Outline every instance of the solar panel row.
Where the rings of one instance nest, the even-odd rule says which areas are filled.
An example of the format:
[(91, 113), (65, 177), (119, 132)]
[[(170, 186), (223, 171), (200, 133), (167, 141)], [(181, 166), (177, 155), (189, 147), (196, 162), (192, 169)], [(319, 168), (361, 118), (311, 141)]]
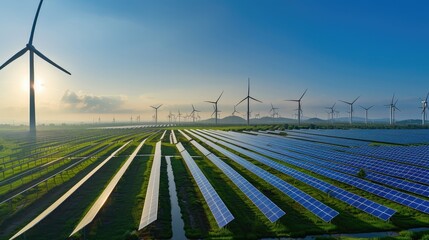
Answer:
[(137, 147), (134, 151), (128, 158), (106, 187), (83, 218), (78, 224), (70, 235), (71, 236), (79, 231), (90, 223), (91, 223), (102, 207), (122, 177), (134, 159), (146, 140), (145, 138)]
[[(211, 161), (238, 187), (258, 208), (272, 223), (276, 221), (286, 213), (281, 209), (267, 197), (264, 195), (255, 187), (237, 172), (231, 167), (227, 164), (222, 161), (216, 156), (213, 154), (208, 154), (207, 158)], [(193, 145), (203, 152), (208, 150), (203, 147), (195, 141), (190, 141)]]
[[(318, 158), (324, 157), (328, 160), (342, 164), (335, 166), (331, 163), (325, 163), (325, 165), (331, 168), (341, 169), (349, 174), (356, 175), (360, 168), (392, 176), (386, 176), (369, 172), (368, 179), (392, 186), (401, 189), (415, 193), (420, 195), (427, 196), (429, 190), (428, 186), (403, 180), (395, 177), (396, 176), (407, 179), (424, 183), (429, 182), (424, 176), (429, 173), (429, 170), (404, 165), (392, 162), (372, 159), (367, 157), (355, 156), (348, 154), (344, 152), (332, 151), (325, 149), (315, 148), (313, 143), (298, 143), (291, 141), (288, 139), (279, 141), (276, 137), (276, 141), (274, 141), (268, 137), (261, 137), (275, 145), (280, 146), (285, 149), (302, 154), (312, 156)], [(342, 165), (350, 165), (355, 166), (358, 170), (353, 173), (351, 170), (344, 166), (341, 168)], [(324, 162), (317, 162), (321, 165)], [(313, 162), (317, 161), (313, 158), (312, 158)], [(294, 153), (290, 152), (288, 153), (291, 155)], [(412, 174), (409, 172), (415, 172)]]
[[(317, 216), (326, 222), (330, 222), (334, 217), (338, 215), (338, 212), (307, 194), (295, 187), (276, 176), (258, 167), (234, 154), (208, 141), (204, 142), (210, 145), (223, 154), (227, 156), (264, 180), (281, 191), (288, 196), (297, 202)], [(203, 136), (208, 139), (211, 138), (206, 135)], [(219, 141), (218, 143), (221, 143), (223, 146), (223, 142)], [(248, 153), (240, 152), (246, 154)]]
[(228, 224), (228, 223), (234, 219), (233, 215), (231, 213), (219, 196), (213, 187), (209, 182), (187, 151), (186, 151), (181, 143), (179, 143), (176, 145), (189, 170), (202, 194), (219, 227), (221, 228)]
[(159, 196), (160, 169), (161, 165), (161, 140), (156, 145), (150, 176), (145, 198), (143, 209), (139, 226), (138, 230), (142, 229), (157, 219), (158, 204)]
[[(366, 170), (365, 166), (355, 166), (352, 161), (348, 165), (338, 161), (342, 158), (347, 158), (344, 153), (333, 153), (331, 152), (304, 146), (297, 146), (291, 147), (287, 145), (278, 143), (281, 148), (288, 151), (288, 156), (294, 157), (300, 159), (310, 162), (313, 164), (320, 165), (333, 170), (345, 173), (352, 175), (357, 176), (361, 168)], [(366, 179), (377, 182), (400, 189), (424, 196), (429, 196), (429, 186), (417, 183), (406, 181), (402, 179), (380, 174), (370, 171), (366, 171)]]
[[(396, 212), (389, 208), (352, 193), (313, 177), (296, 170), (295, 170), (273, 161), (259, 155), (251, 155), (252, 158), (260, 162), (294, 178), (320, 190), (348, 204), (368, 213), (384, 220), (387, 220)], [(233, 143), (238, 146), (243, 147), (267, 156), (277, 159), (282, 160), (285, 156), (262, 148), (234, 140), (223, 138), (226, 141)], [(234, 150), (239, 151), (243, 151), (238, 149), (234, 146)]]
[(327, 177), (347, 184), (356, 187), (360, 189), (390, 200), (409, 207), (425, 213), (429, 213), (429, 201), (418, 198), (414, 196), (391, 189), (378, 184), (372, 183), (362, 179), (348, 175), (333, 171), (305, 162), (295, 160), (291, 159), (285, 159), (284, 161), (314, 172)]
[(119, 152), (128, 145), (131, 141), (129, 141), (119, 148), (108, 157), (90, 172), (71, 188), (63, 195), (52, 204), (29, 223), (25, 226), (13, 236), (12, 235), (11, 240), (16, 238), (24, 233), (33, 227), (51, 213), (60, 205), (67, 199), (78, 189), (102, 167)]

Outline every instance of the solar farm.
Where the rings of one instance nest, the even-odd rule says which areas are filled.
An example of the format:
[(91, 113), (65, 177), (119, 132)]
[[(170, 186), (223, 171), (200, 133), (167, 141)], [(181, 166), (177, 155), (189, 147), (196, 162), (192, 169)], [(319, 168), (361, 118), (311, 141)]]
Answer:
[[(241, 238), (246, 239), (317, 236), (337, 234), (398, 231), (429, 226), (429, 132), (424, 130), (263, 130), (242, 127), (214, 128), (182, 127), (163, 125), (122, 127), (53, 129), (38, 131), (36, 138), (30, 138), (26, 132), (4, 130), (0, 131), (0, 239), (219, 239)], [(171, 188), (175, 191), (181, 217), (172, 216)], [(183, 220), (184, 236), (175, 235), (174, 225)], [(167, 166), (171, 167), (174, 180), (169, 182)]]

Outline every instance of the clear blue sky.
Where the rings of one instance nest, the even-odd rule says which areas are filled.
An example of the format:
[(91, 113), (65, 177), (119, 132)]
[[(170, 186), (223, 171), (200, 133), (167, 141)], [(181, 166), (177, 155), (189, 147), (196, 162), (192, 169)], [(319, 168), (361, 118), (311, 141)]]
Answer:
[[(341, 99), (349, 101), (359, 96), (355, 116), (364, 116), (358, 105), (376, 105), (371, 115), (378, 118), (388, 118), (388, 110), (383, 105), (388, 103), (395, 92), (398, 97), (399, 118), (420, 118), (419, 101), (429, 90), (429, 1), (332, 1), (285, 1), (177, 0), (173, 1), (153, 0), (127, 0), (123, 1), (97, 0), (45, 0), (36, 31), (34, 44), (39, 50), (71, 72), (73, 76), (67, 76), (40, 60), (36, 61), (36, 73), (41, 85), (36, 97), (39, 121), (90, 121), (99, 114), (110, 121), (112, 116), (125, 119), (139, 114), (148, 121), (153, 113), (148, 105), (165, 103), (159, 117), (165, 120), (169, 110), (191, 112), (191, 103), (204, 112), (201, 117), (208, 117), (212, 108), (205, 100), (213, 100), (225, 89), (225, 93), (220, 103), (223, 117), (231, 113), (234, 105), (245, 96), (247, 76), (252, 80), (252, 95), (265, 103), (253, 103), (254, 112), (267, 115), (270, 102), (279, 107), (281, 116), (291, 117), (296, 105), (282, 100), (297, 98), (308, 87), (308, 92), (303, 101), (304, 116), (327, 118), (324, 108)], [(26, 44), (38, 2), (34, 0), (3, 0), (0, 12), (0, 62), (4, 62)], [(15, 121), (26, 122), (28, 114), (28, 91), (23, 86), (28, 79), (28, 55), (0, 71), (0, 123)], [(337, 102), (338, 109), (346, 116), (347, 105)], [(244, 104), (238, 110), (245, 112)]]

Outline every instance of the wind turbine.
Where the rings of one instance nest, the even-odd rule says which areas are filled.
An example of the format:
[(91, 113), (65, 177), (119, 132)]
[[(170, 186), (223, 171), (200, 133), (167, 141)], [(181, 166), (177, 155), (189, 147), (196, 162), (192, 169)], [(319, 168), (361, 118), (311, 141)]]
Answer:
[(331, 110), (327, 113), (330, 114), (331, 120), (331, 124), (333, 124), (334, 119), (335, 107), (336, 103), (334, 103), (331, 107), (327, 107), (325, 108)]
[(180, 110), (178, 110), (178, 115), (177, 115), (179, 120), (179, 124), (181, 119), (182, 113), (181, 115)]
[(277, 114), (278, 116), (278, 112), (277, 111), (279, 108), (274, 107), (272, 103), (271, 104), (271, 108), (269, 112), (272, 112), (272, 118), (274, 119)]
[(370, 109), (375, 106), (373, 105), (369, 107), (365, 107), (361, 106), (360, 107), (365, 110), (365, 124), (368, 125), (368, 113), (369, 109)]
[(258, 102), (262, 103), (263, 102), (250, 96), (250, 78), (248, 78), (248, 92), (247, 96), (238, 103), (235, 105), (237, 106), (245, 100), (247, 100), (247, 125), (251, 124), (250, 123), (250, 99), (251, 99)]
[(350, 117), (350, 125), (352, 124), (353, 120), (353, 105), (360, 97), (359, 95), (355, 100), (351, 102), (347, 102), (342, 100), (338, 100), (349, 105), (350, 107), (350, 113), (349, 111)]
[(195, 109), (194, 105), (192, 105), (192, 113), (191, 111), (190, 116), (192, 116), (193, 122), (195, 122), (195, 117), (196, 119), (195, 115), (196, 111), (197, 113), (200, 112), (199, 110)]
[(390, 109), (390, 125), (394, 125), (395, 123), (395, 112), (396, 110), (400, 111), (396, 106), (397, 101), (398, 103), (398, 99), (394, 100), (395, 96), (395, 95), (394, 93), (390, 104), (386, 105), (384, 105)]
[(23, 55), (28, 51), (29, 51), (30, 84), (30, 132), (35, 134), (36, 130), (36, 119), (35, 106), (34, 71), (34, 54), (38, 55), (41, 58), (55, 67), (70, 75), (72, 74), (48, 58), (36, 49), (33, 45), (33, 39), (37, 21), (42, 4), (44, 0), (41, 0), (38, 7), (33, 23), (29, 41), (26, 45), (26, 47), (21, 50), (13, 56), (2, 65), (0, 66), (0, 70), (7, 66), (9, 64)]
[(422, 107), (422, 124), (423, 126), (427, 123), (426, 122), (427, 111), (425, 110), (429, 109), (428, 104), (429, 91), (428, 94), (427, 93), (426, 98), (421, 100), (422, 105), (421, 109)]
[(239, 113), (236, 109), (236, 105), (234, 105), (234, 111), (232, 112), (232, 116), (235, 116), (235, 113)]
[(222, 91), (222, 92), (216, 101), (204, 101), (208, 103), (212, 103), (214, 106), (215, 122), (216, 126), (218, 122), (218, 111), (219, 113), (218, 107), (218, 103), (220, 99), (223, 94), (224, 91)]
[(301, 101), (303, 97), (306, 93), (308, 89), (306, 89), (299, 99), (295, 100), (286, 100), (284, 101), (289, 101), (298, 102), (298, 124), (299, 126), (301, 122), (302, 110)]
[(154, 109), (155, 109), (155, 126), (157, 123), (157, 113), (158, 109), (164, 104), (161, 104), (156, 107), (154, 106), (149, 106)]

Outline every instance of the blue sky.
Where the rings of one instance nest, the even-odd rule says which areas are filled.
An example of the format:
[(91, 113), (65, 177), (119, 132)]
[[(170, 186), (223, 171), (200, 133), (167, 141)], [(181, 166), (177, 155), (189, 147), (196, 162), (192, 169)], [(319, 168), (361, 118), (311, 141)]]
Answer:
[[(383, 105), (388, 103), (394, 93), (398, 96), (399, 118), (419, 118), (419, 99), (429, 91), (429, 14), (429, 2), (425, 1), (243, 1), (219, 1), (197, 0), (189, 1), (129, 0), (123, 1), (45, 0), (36, 31), (34, 44), (39, 50), (71, 72), (73, 76), (67, 76), (40, 60), (36, 61), (36, 79), (40, 79), (41, 85), (36, 97), (39, 122), (89, 121), (98, 116), (110, 121), (112, 117), (127, 119), (132, 115), (142, 115), (142, 119), (150, 120), (153, 113), (149, 105), (164, 103), (159, 117), (164, 120), (169, 111), (191, 112), (191, 104), (202, 110), (201, 117), (209, 117), (212, 107), (204, 100), (213, 100), (225, 89), (225, 93), (220, 102), (221, 116), (231, 114), (234, 105), (245, 96), (247, 77), (252, 80), (252, 95), (265, 103), (252, 105), (253, 111), (267, 116), (271, 103), (280, 108), (280, 115), (291, 118), (296, 105), (282, 100), (299, 97), (305, 89), (309, 89), (303, 101), (304, 116), (327, 118), (324, 107), (329, 106), (340, 99), (348, 101), (361, 96), (356, 105), (376, 105), (369, 117), (388, 118), (388, 110)], [(34, 0), (3, 0), (0, 16), (0, 59), (2, 63), (25, 46), (38, 2)], [(0, 88), (5, 90), (0, 96), (0, 123), (27, 122), (28, 90), (23, 86), (28, 79), (28, 55), (0, 71)], [(337, 108), (346, 117), (347, 105), (337, 102)], [(365, 113), (356, 107), (355, 117)], [(239, 111), (244, 112), (245, 106), (241, 105)]]

